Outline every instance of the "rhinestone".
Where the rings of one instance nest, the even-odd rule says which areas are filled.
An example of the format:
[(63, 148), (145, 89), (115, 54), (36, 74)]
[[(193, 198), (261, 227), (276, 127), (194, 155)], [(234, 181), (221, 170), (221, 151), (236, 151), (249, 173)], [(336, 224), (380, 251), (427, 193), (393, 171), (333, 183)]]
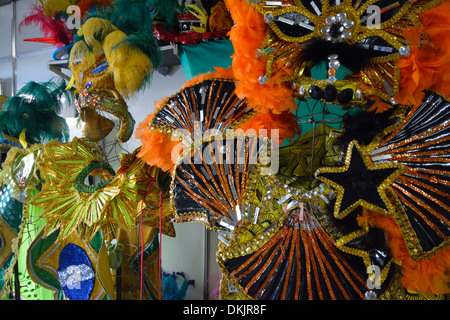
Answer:
[(338, 58), (338, 54), (330, 54), (328, 57), (329, 60), (334, 60)]
[(344, 39), (345, 39), (349, 38), (352, 34), (352, 32), (347, 30), (348, 31), (344, 31), (341, 35), (341, 38)]
[(328, 35), (331, 29), (331, 27), (329, 26), (325, 26), (321, 28), (321, 32), (325, 35)]
[[(326, 86), (324, 90), (324, 99), (328, 102), (330, 102), (336, 99), (338, 93), (336, 88), (332, 85), (330, 84)], [(314, 195), (318, 195), (317, 194), (316, 190), (315, 193), (313, 192)]]
[(274, 18), (272, 14), (270, 13), (266, 13), (264, 17), (265, 22), (268, 24), (272, 22)]
[(358, 88), (355, 92), (355, 99), (360, 99), (362, 96), (362, 91), (359, 89)]
[(298, 94), (304, 95), (306, 92), (306, 88), (304, 86), (300, 86), (298, 92), (300, 93)]
[(327, 17), (325, 21), (327, 25), (331, 26), (332, 25), (335, 23), (336, 23), (337, 19), (335, 16), (331, 15), (332, 16)]
[(334, 69), (338, 69), (340, 67), (340, 63), (339, 60), (333, 59), (334, 60), (330, 60), (328, 66), (330, 67), (328, 68)]
[(404, 46), (400, 48), (399, 51), (400, 55), (402, 56), (406, 56), (410, 54), (410, 49), (406, 46)]
[(353, 27), (354, 23), (354, 21), (352, 20), (346, 20), (343, 24), (343, 25), (345, 29), (349, 29)]
[(319, 100), (323, 98), (323, 92), (320, 87), (314, 85), (310, 87), (308, 91), (310, 95), (313, 99)]
[(330, 76), (329, 78), (328, 76), (327, 82), (329, 83), (333, 83), (337, 81), (337, 78), (334, 76)]
[(340, 92), (337, 97), (337, 101), (342, 105), (346, 104), (352, 100), (353, 96), (353, 91), (351, 88), (347, 88)]
[(333, 39), (330, 35), (326, 35), (322, 38), (327, 41), (332, 41)]
[(377, 294), (375, 292), (371, 291), (367, 291), (365, 294), (365, 298), (368, 300), (376, 300), (377, 298)]
[(343, 22), (346, 21), (347, 15), (345, 12), (342, 12), (338, 13), (336, 17), (339, 22)]
[(268, 78), (264, 75), (265, 76), (261, 76), (258, 78), (258, 82), (263, 85), (266, 83), (267, 79)]

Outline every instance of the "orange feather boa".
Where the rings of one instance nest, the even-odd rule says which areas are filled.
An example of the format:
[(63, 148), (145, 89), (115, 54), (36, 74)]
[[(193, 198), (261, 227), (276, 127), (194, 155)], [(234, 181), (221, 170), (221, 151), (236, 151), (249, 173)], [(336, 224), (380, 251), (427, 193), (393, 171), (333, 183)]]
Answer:
[[(450, 1), (448, 0), (433, 8), (426, 11), (419, 16), (423, 25), (409, 28), (404, 31), (404, 36), (410, 43), (410, 54), (397, 60), (397, 64), (400, 69), (400, 89), (394, 100), (401, 104), (417, 106), (420, 105), (424, 96), (424, 90), (431, 90), (442, 94), (448, 98), (450, 95), (450, 86), (448, 86), (450, 79), (450, 32)], [(428, 39), (428, 42), (424, 43), (419, 42), (424, 38)]]
[(264, 21), (264, 17), (256, 9), (256, 8), (246, 1), (240, 0), (224, 0), (235, 24), (228, 33), (233, 44), (234, 50), (232, 65), (234, 76), (238, 81), (236, 87), (236, 94), (241, 98), (247, 98), (249, 106), (255, 110), (262, 113), (267, 113), (270, 111), (274, 114), (279, 114), (285, 111), (294, 111), (298, 107), (294, 102), (293, 91), (289, 86), (282, 84), (275, 84), (270, 79), (263, 85), (258, 82), (259, 77), (266, 74), (266, 67), (267, 59), (257, 57), (257, 50), (262, 46), (266, 33), (267, 25)]
[(151, 130), (148, 126), (154, 114), (150, 114), (138, 127), (135, 134), (136, 138), (141, 140), (142, 146), (139, 153), (136, 155), (149, 165), (158, 167), (165, 171), (172, 170), (175, 165), (176, 158), (182, 151), (181, 142), (172, 140), (170, 135), (165, 134), (157, 130)]
[(268, 113), (259, 113), (253, 117), (242, 123), (238, 128), (243, 130), (244, 132), (251, 129), (256, 131), (256, 133), (267, 137), (271, 139), (275, 139), (275, 136), (272, 136), (272, 130), (278, 130), (278, 141), (274, 141), (274, 143), (278, 143), (278, 145), (281, 145), (285, 139), (293, 139), (297, 135), (301, 135), (301, 130), (299, 126), (295, 115), (289, 111), (284, 112), (279, 114), (275, 114), (269, 111)]

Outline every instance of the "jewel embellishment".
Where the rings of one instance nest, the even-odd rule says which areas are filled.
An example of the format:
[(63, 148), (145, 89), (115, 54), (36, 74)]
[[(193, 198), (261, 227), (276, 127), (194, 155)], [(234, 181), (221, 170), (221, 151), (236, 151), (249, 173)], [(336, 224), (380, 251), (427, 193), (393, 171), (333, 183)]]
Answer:
[(337, 54), (333, 54), (328, 56), (329, 63), (328, 64), (329, 69), (328, 72), (328, 77), (327, 81), (331, 84), (337, 81), (336, 74), (336, 70), (340, 67), (340, 63), (338, 59), (338, 55)]
[(321, 30), (323, 35), (323, 39), (330, 41), (334, 43), (340, 42), (345, 39), (348, 39), (353, 33), (349, 30), (354, 26), (354, 20), (347, 20), (347, 14), (344, 12), (339, 12), (336, 16), (332, 15), (328, 16), (325, 21), (326, 25)]
[(75, 289), (80, 287), (80, 282), (94, 278), (95, 275), (93, 269), (85, 264), (79, 265), (71, 265), (66, 269), (62, 271), (58, 271), (58, 278), (61, 285), (63, 287), (67, 286), (70, 289)]

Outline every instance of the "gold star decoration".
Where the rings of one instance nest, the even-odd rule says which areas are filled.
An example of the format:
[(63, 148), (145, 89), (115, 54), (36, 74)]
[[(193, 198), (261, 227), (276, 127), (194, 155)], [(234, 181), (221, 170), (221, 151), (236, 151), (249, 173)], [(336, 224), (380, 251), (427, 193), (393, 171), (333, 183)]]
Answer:
[(353, 141), (348, 145), (345, 161), (345, 165), (341, 167), (325, 167), (321, 168), (316, 171), (316, 177), (323, 182), (329, 184), (337, 193), (336, 202), (334, 208), (334, 215), (337, 219), (341, 219), (345, 217), (358, 207), (361, 206), (375, 212), (386, 214), (393, 211), (393, 206), (388, 198), (391, 193), (390, 185), (403, 171), (403, 165), (393, 162), (387, 163), (373, 164), (369, 156), (363, 152), (357, 141)]

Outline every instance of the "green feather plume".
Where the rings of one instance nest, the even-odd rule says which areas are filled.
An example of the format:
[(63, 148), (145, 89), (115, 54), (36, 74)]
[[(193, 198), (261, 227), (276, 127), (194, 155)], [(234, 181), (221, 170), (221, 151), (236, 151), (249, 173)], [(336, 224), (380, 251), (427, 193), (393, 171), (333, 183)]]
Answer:
[(157, 69), (161, 64), (162, 59), (160, 51), (153, 32), (153, 21), (150, 14), (152, 9), (144, 0), (119, 0), (114, 6), (109, 19), (112, 24), (127, 35), (117, 46), (121, 44), (126, 43), (132, 48), (140, 50), (149, 57), (152, 62), (154, 69)]
[(68, 91), (65, 91), (65, 84), (63, 79), (58, 83), (50, 81), (42, 83), (38, 83), (33, 81), (27, 83), (19, 90), (17, 94), (9, 98), (4, 102), (2, 110), (0, 112), (0, 133), (18, 139), (23, 130), (26, 130), (26, 141), (32, 143), (44, 143), (50, 140), (56, 139), (62, 142), (67, 142), (69, 138), (69, 128), (64, 118), (58, 115), (65, 103), (71, 104), (72, 98)]

